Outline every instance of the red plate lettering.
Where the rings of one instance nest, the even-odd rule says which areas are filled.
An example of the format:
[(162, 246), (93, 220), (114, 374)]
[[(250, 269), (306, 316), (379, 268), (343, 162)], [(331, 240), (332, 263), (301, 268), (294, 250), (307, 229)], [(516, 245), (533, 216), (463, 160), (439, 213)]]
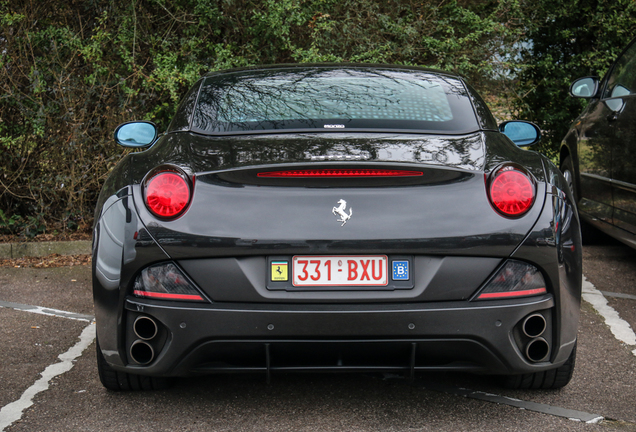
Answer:
[(294, 286), (386, 286), (388, 282), (387, 264), (388, 260), (387, 255), (366, 255), (354, 256), (345, 255), (341, 256), (294, 256), (292, 264), (292, 282)]

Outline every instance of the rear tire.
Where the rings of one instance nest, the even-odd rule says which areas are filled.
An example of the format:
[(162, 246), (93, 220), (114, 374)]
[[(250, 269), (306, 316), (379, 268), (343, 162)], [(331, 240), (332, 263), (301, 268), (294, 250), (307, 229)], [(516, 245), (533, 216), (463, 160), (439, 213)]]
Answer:
[(116, 371), (108, 365), (101, 351), (98, 340), (96, 344), (97, 354), (97, 366), (100, 380), (103, 386), (107, 389), (113, 391), (148, 390), (161, 390), (169, 387), (171, 383), (169, 379), (165, 378), (145, 376)]
[(506, 376), (503, 379), (502, 385), (507, 388), (514, 389), (558, 389), (563, 387), (570, 382), (574, 370), (576, 357), (576, 343), (567, 361), (561, 366), (557, 368), (545, 371), (526, 374)]

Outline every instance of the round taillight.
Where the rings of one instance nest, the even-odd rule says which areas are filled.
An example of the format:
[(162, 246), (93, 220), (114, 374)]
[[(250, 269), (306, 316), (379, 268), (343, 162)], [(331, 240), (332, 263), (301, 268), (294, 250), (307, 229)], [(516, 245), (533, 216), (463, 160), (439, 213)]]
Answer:
[(501, 213), (506, 216), (515, 217), (520, 216), (527, 212), (531, 207), (534, 201), (535, 195), (535, 189), (532, 181), (526, 174), (513, 168), (504, 168), (496, 173), (490, 184), (490, 199), (493, 206)]
[(189, 202), (190, 198), (190, 188), (188, 182), (180, 175), (174, 172), (160, 172), (149, 180), (146, 185), (145, 194), (146, 203), (149, 210), (158, 217), (165, 218), (173, 218), (179, 215), (185, 209)]

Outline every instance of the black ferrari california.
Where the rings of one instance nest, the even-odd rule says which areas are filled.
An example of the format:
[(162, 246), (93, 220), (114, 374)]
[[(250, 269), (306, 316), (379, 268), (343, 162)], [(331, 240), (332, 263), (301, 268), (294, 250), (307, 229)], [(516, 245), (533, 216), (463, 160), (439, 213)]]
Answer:
[(201, 78), (185, 97), (167, 130), (160, 135), (152, 122), (131, 122), (119, 126), (114, 139), (123, 146), (148, 148), (125, 156), (105, 182), (96, 208), (93, 253), (93, 275), (99, 378), (111, 390), (164, 388), (168, 378), (227, 372), (256, 372), (265, 375), (290, 371), (382, 371), (412, 375), (421, 371), (465, 371), (503, 376), (503, 384), (516, 388), (560, 388), (569, 382), (574, 368), (581, 289), (581, 246), (579, 222), (570, 190), (558, 169), (543, 155), (518, 148), (536, 143), (541, 134), (534, 124), (514, 120), (498, 126), (482, 99), (460, 76), (421, 68), (374, 65), (280, 65), (212, 73)]

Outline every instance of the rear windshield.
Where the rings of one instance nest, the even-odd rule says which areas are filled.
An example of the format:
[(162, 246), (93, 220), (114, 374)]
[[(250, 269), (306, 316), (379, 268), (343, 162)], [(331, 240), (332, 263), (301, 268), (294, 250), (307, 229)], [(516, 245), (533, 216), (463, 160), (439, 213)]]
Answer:
[(286, 130), (309, 131), (382, 130), (411, 131), (431, 131), (465, 133), (479, 129), (471, 103), (463, 83), (456, 79), (424, 72), (386, 70), (332, 69), (305, 69), (301, 70), (270, 70), (225, 74), (206, 78), (201, 88), (192, 120), (192, 131), (207, 134), (220, 134)]

